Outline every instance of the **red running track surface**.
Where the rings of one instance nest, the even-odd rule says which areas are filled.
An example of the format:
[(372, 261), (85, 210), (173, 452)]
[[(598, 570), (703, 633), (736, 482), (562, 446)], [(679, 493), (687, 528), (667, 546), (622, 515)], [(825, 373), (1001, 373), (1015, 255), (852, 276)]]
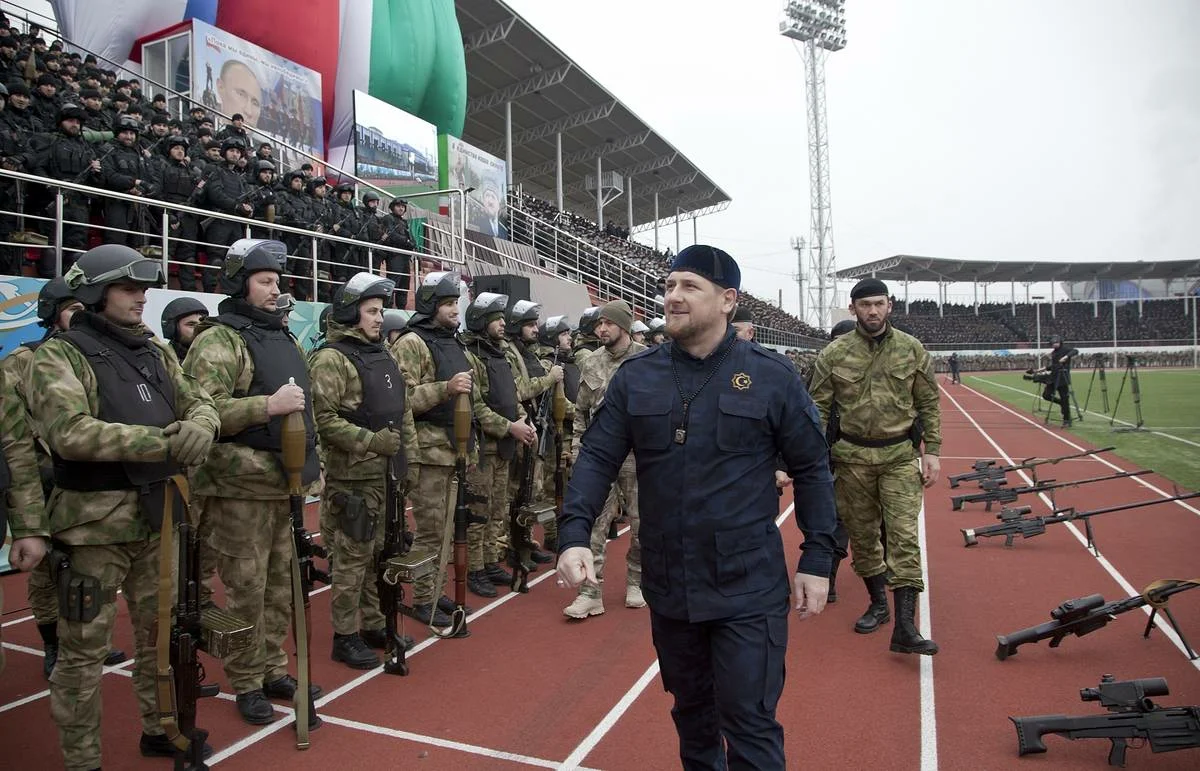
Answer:
[[(1158, 629), (1142, 640), (1146, 616), (1137, 610), (1085, 638), (1068, 638), (1059, 649), (1029, 645), (1004, 663), (994, 658), (995, 636), (1042, 622), (1062, 600), (1097, 592), (1116, 600), (1160, 578), (1194, 578), (1200, 561), (1200, 513), (1173, 503), (1095, 519), (1099, 560), (1061, 524), (1008, 550), (998, 538), (966, 550), (958, 529), (994, 522), (978, 503), (951, 512), (946, 475), (967, 470), (973, 458), (1047, 456), (1072, 452), (1074, 439), (964, 386), (948, 386), (943, 396), (943, 478), (926, 495), (925, 529), (931, 628), (942, 652), (925, 660), (887, 652), (889, 631), (857, 636), (851, 626), (866, 604), (866, 591), (846, 564), (841, 572), (840, 602), (810, 621), (792, 620), (785, 691), (777, 715), (785, 728), (789, 768), (961, 769), (1106, 768), (1107, 742), (1046, 739), (1049, 755), (1018, 758), (1010, 715), (1101, 714), (1097, 705), (1080, 702), (1077, 693), (1109, 672), (1121, 679), (1166, 676), (1173, 692), (1163, 704), (1200, 704), (1200, 670)], [(305, 753), (295, 751), (289, 704), (277, 703), (280, 720), (266, 727), (247, 726), (238, 717), (219, 663), (206, 659), (210, 677), (226, 689), (221, 699), (201, 702), (199, 723), (211, 731), (215, 768), (254, 769), (286, 763), (295, 768), (359, 767), (382, 762), (388, 767), (433, 769), (584, 768), (649, 770), (679, 767), (669, 699), (659, 681), (645, 611), (623, 608), (623, 565), (628, 534), (611, 543), (604, 615), (575, 623), (560, 614), (572, 597), (539, 570), (531, 594), (486, 601), (474, 597), (470, 639), (420, 641), (407, 678), (352, 671), (331, 661), (328, 592), (314, 595), (313, 678), (326, 689), (319, 710), (326, 721)], [(39, 656), (41, 642), (24, 606), (25, 576), (3, 577), (8, 668), (0, 678), (0, 723), (7, 766), (61, 768)], [(168, 761), (142, 759), (135, 750), (139, 728), (126, 665), (103, 677), (105, 768), (165, 768)], [(1085, 509), (1171, 494), (1171, 482), (1152, 475), (1141, 482), (1125, 479), (1061, 491), (1056, 502)], [(1200, 763), (1197, 750), (1155, 756), (1147, 749), (1129, 751), (1128, 768), (1193, 769)], [(1179, 595), (1171, 609), (1194, 644), (1200, 644), (1200, 591)], [(1090, 458), (1053, 466), (1055, 479), (1081, 479), (1115, 472), (1101, 460)], [(113, 644), (133, 651), (123, 604)], [(802, 541), (793, 516), (781, 524), (790, 551)], [(1111, 454), (1102, 457), (1124, 471), (1134, 466)], [(1035, 514), (1046, 511), (1046, 503), (1030, 497)], [(790, 515), (790, 496), (783, 497), (780, 510)], [(406, 632), (425, 638), (410, 622)]]

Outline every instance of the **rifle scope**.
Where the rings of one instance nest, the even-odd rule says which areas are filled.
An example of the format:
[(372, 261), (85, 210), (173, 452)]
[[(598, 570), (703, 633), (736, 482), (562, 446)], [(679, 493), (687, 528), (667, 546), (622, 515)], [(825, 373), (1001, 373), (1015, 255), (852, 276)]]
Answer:
[(1067, 621), (1080, 617), (1104, 604), (1104, 598), (1099, 593), (1087, 596), (1073, 599), (1064, 602), (1050, 612), (1051, 617), (1056, 620)]
[(1085, 702), (1099, 701), (1102, 707), (1115, 711), (1141, 710), (1146, 712), (1155, 708), (1148, 696), (1164, 696), (1169, 694), (1168, 684), (1164, 678), (1146, 678), (1115, 682), (1112, 675), (1104, 675), (1098, 688), (1085, 688), (1080, 690), (1080, 699)]

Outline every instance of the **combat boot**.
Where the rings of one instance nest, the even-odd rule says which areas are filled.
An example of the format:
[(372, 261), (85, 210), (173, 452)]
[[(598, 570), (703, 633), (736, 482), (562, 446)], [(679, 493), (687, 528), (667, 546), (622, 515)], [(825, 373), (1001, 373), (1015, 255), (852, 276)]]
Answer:
[(497, 563), (485, 565), (483, 573), (487, 580), (498, 586), (507, 586), (511, 585), (512, 579), (512, 575), (506, 571)]
[(829, 576), (829, 586), (827, 600), (827, 604), (836, 604), (838, 597), (836, 587), (836, 578), (841, 559), (835, 558), (832, 563)]
[(616, 540), (619, 536), (619, 526), (615, 518), (610, 522), (606, 536), (606, 540)]
[(915, 587), (901, 586), (894, 590), (896, 610), (896, 621), (891, 639), (890, 651), (909, 654), (934, 655), (939, 651), (936, 643), (921, 636), (915, 625), (915, 614), (918, 591)]
[(876, 631), (880, 625), (890, 621), (889, 605), (886, 593), (886, 574), (881, 573), (864, 579), (871, 601), (867, 611), (855, 622), (854, 631), (861, 634), (866, 634)]
[(253, 725), (261, 725), (273, 722), (275, 718), (273, 707), (262, 690), (260, 689), (236, 695), (236, 702), (239, 713), (244, 721)]
[(451, 622), (451, 618), (439, 609), (435, 609), (432, 603), (426, 603), (424, 604), (418, 604), (413, 606), (411, 616), (416, 621), (427, 626), (432, 626), (440, 628), (449, 626)]
[[(285, 674), (273, 681), (264, 684), (263, 693), (268, 697), (290, 700), (294, 698), (298, 684), (295, 678)], [(310, 700), (314, 701), (320, 698), (323, 693), (322, 688), (315, 684), (309, 684)]]
[[(380, 650), (386, 650), (387, 644), (387, 633), (385, 628), (371, 630), (363, 629), (359, 629), (359, 636), (368, 647)], [(407, 635), (399, 635), (400, 644), (406, 652), (410, 650), (416, 645), (414, 639)]]
[(380, 665), (380, 660), (367, 646), (360, 636), (356, 633), (342, 635), (335, 633), (331, 655), (332, 660), (346, 664), (350, 668), (363, 670), (372, 669)]
[[(453, 613), (457, 608), (456, 603), (444, 595), (438, 599), (437, 604), (438, 609), (447, 614)], [(464, 610), (466, 615), (469, 616), (474, 612), (471, 607), (464, 605)]]
[[(150, 735), (143, 732), (139, 744), (140, 755), (147, 757), (174, 757), (177, 750), (164, 734)], [(202, 751), (202, 759), (208, 759), (213, 753), (213, 748), (205, 741)]]
[(639, 586), (627, 586), (625, 598), (625, 607), (630, 608), (642, 608), (646, 606), (646, 602)]
[(533, 549), (531, 552), (531, 558), (535, 563), (542, 564), (547, 564), (555, 562), (555, 556), (549, 553), (542, 551), (539, 549)]
[(469, 571), (467, 577), (467, 587), (469, 591), (483, 598), (494, 598), (498, 596), (495, 586), (486, 576), (485, 572), (481, 570), (479, 571)]
[(598, 593), (587, 591), (581, 591), (574, 601), (562, 611), (565, 616), (575, 619), (585, 619), (590, 616), (600, 615), (605, 612), (602, 600)]
[(43, 670), (44, 677), (48, 680), (55, 666), (59, 651), (56, 622), (36, 625), (43, 640), (44, 653)]

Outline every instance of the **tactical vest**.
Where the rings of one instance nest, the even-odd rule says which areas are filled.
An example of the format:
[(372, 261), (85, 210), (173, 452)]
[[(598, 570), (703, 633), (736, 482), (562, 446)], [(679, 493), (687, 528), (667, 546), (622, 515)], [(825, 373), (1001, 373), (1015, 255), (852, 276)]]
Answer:
[[(76, 326), (58, 336), (73, 345), (84, 355), (95, 376), (99, 404), (97, 418), (105, 423), (165, 427), (178, 419), (175, 409), (175, 389), (157, 348), (149, 343), (140, 348), (130, 349), (118, 341), (109, 342), (104, 335), (86, 326)], [(170, 459), (154, 462), (106, 461), (101, 462), (69, 460), (52, 451), (55, 486), (61, 489), (86, 492), (109, 490), (140, 489), (142, 496), (140, 508), (145, 519), (152, 527), (161, 522), (163, 495), (166, 479), (180, 471), (178, 464)]]
[[(271, 396), (292, 377), (307, 396), (303, 413), (306, 437), (306, 453), (302, 481), (307, 486), (320, 477), (320, 465), (316, 450), (316, 433), (310, 398), (311, 386), (305, 361), (291, 336), (283, 328), (275, 329), (257, 325), (251, 319), (236, 313), (224, 313), (207, 320), (233, 329), (241, 336), (248, 350), (254, 370), (249, 389), (244, 392), (235, 392), (233, 397)], [(250, 427), (232, 436), (222, 435), (219, 441), (238, 443), (254, 449), (280, 454), (282, 450), (282, 433), (283, 415), (271, 416), (267, 423)]]
[[(447, 381), (456, 374), (473, 371), (467, 359), (465, 349), (456, 335), (437, 335), (428, 329), (419, 327), (409, 327), (409, 331), (417, 335), (427, 345), (435, 365), (435, 381)], [(451, 398), (418, 415), (414, 414), (414, 421), (427, 423), (444, 428), (449, 438), (451, 446), (457, 450), (457, 445), (454, 435), (454, 411), (455, 399)], [(474, 431), (472, 430), (468, 450), (475, 448)]]
[[(493, 345), (477, 341), (473, 347), (473, 352), (484, 361), (489, 382), (488, 390), (484, 395), (484, 400), (490, 409), (512, 422), (518, 418), (518, 403), (515, 379), (511, 365), (503, 353)], [(515, 456), (516, 440), (510, 434), (497, 441), (499, 456), (506, 461)]]
[(196, 180), (192, 174), (190, 166), (168, 159), (163, 167), (161, 183), (162, 187), (161, 196), (164, 200), (174, 203), (187, 203), (190, 199), (196, 184)]
[(573, 359), (571, 360), (562, 362), (564, 377), (563, 382), (566, 399), (573, 404), (577, 402), (580, 382), (580, 371), (578, 365)]
[[(406, 400), (406, 388), (400, 369), (386, 348), (377, 343), (364, 343), (349, 337), (324, 346), (342, 353), (355, 366), (362, 388), (362, 400), (359, 406), (353, 410), (339, 410), (339, 416), (355, 425), (374, 432), (390, 427), (398, 432), (402, 432)], [(407, 459), (403, 448), (392, 460), (396, 479), (403, 479), (407, 469)]]
[(528, 345), (524, 341), (518, 340), (514, 340), (514, 344), (519, 352), (525, 364), (529, 378), (544, 376), (547, 372), (542, 366), (539, 360)]

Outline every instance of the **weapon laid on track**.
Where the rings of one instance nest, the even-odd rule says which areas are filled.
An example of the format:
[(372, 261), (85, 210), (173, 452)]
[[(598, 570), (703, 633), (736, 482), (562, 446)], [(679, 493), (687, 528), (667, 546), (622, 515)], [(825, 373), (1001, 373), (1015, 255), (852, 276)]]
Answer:
[(1049, 458), (1031, 457), (1022, 460), (1018, 463), (1001, 466), (997, 465), (997, 460), (976, 460), (973, 465), (973, 471), (949, 476), (950, 488), (958, 488), (960, 482), (982, 480), (993, 478), (1003, 478), (1008, 472), (1026, 470), (1033, 470), (1034, 484), (1038, 482), (1036, 469), (1043, 465), (1053, 465), (1065, 460), (1082, 458), (1115, 450), (1115, 445), (1104, 448)]
[(962, 510), (964, 504), (972, 502), (982, 502), (986, 504), (986, 510), (990, 511), (993, 503), (1007, 503), (1014, 502), (1022, 495), (1047, 492), (1099, 482), (1144, 475), (1153, 472), (1148, 469), (1144, 469), (1071, 481), (1058, 482), (1054, 480), (1039, 481), (1031, 485), (1010, 488), (1006, 486), (1007, 482), (1003, 479), (986, 479), (981, 482), (981, 492), (965, 494), (951, 497), (952, 509), (956, 511)]

